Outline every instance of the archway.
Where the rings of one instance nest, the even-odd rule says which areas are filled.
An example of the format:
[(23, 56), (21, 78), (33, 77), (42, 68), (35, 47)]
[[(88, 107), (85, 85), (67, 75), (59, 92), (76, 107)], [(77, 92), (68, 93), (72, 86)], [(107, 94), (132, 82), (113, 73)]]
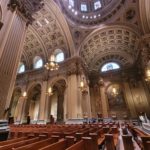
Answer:
[(114, 118), (113, 117), (117, 118), (115, 117), (120, 118), (124, 118), (126, 115), (126, 118), (128, 114), (127, 109), (126, 102), (123, 90), (123, 86), (121, 84), (117, 83), (113, 83), (109, 85), (106, 90), (106, 95), (107, 97), (109, 110), (110, 116), (110, 117)]
[(66, 84), (65, 80), (61, 79), (57, 81), (53, 84), (53, 94), (50, 98), (49, 103), (49, 116), (50, 114), (54, 116), (55, 120), (58, 122), (63, 122), (64, 120), (64, 104), (65, 94)]
[(35, 121), (38, 121), (39, 115), (39, 107), (41, 95), (41, 85), (39, 84), (37, 84), (33, 86), (29, 89), (27, 96), (27, 100), (25, 110), (25, 116), (29, 115), (31, 119), (31, 120), (34, 124)]
[(11, 116), (12, 118), (13, 116), (16, 121), (19, 111), (19, 99), (21, 96), (21, 89), (19, 88), (15, 88), (17, 89), (14, 89), (13, 95), (12, 95), (10, 107), (9, 114), (8, 113), (9, 117)]

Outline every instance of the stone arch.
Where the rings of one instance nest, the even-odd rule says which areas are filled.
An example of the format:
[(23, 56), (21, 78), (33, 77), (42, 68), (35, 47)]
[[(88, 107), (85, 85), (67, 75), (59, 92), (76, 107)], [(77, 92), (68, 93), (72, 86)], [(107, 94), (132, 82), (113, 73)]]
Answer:
[[(102, 57), (102, 55), (113, 57), (114, 54), (114, 52), (117, 57), (114, 58), (117, 60), (119, 60), (124, 59), (124, 61), (122, 61), (122, 64), (125, 65), (128, 63), (129, 63), (130, 67), (133, 64), (138, 56), (138, 49), (139, 43), (140, 33), (137, 32), (136, 27), (135, 29), (131, 26), (127, 24), (124, 25), (120, 24), (111, 24), (103, 26), (95, 30), (87, 36), (87, 37), (83, 42), (79, 49), (79, 54), (85, 61), (90, 68), (91, 70), (95, 70), (99, 67), (94, 64), (98, 63), (94, 60), (99, 61)], [(103, 61), (99, 63), (100, 65), (104, 62)], [(127, 61), (127, 60), (131, 60), (128, 62)], [(124, 57), (122, 58), (120, 59), (120, 57)], [(104, 60), (107, 61), (107, 59)]]
[(16, 87), (13, 92), (10, 105), (8, 112), (8, 116), (11, 117), (13, 117), (16, 122), (17, 118), (19, 111), (18, 113), (19, 105), (19, 100), (22, 95), (22, 91), (21, 87)]
[(66, 89), (66, 80), (63, 78), (58, 78), (60, 79), (55, 79), (50, 83), (52, 84), (50, 84), (53, 90), (53, 94), (50, 98), (49, 109), (48, 111), (49, 113), (48, 117), (50, 114), (54, 116), (55, 119), (59, 122), (63, 122), (64, 120), (65, 105), (66, 93), (65, 95)]
[(39, 115), (40, 101), (41, 97), (42, 87), (40, 83), (36, 82), (37, 83), (33, 83), (28, 87), (27, 94), (25, 109), (24, 116), (25, 114), (25, 118), (28, 114), (31, 118), (31, 121), (36, 122), (34, 121), (38, 121)]

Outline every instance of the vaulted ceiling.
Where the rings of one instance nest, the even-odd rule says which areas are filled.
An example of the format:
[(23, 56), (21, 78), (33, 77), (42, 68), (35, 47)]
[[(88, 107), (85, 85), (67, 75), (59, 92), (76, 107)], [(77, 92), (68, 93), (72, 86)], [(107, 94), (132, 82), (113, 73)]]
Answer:
[[(141, 29), (140, 21), (138, 4), (138, 0), (111, 0), (112, 5), (114, 2), (114, 8), (108, 9), (105, 8), (107, 19), (103, 17), (92, 20), (87, 20), (86, 22), (91, 24), (82, 24), (75, 19), (71, 19), (68, 15), (75, 15), (70, 12), (70, 14), (63, 10), (62, 1), (56, 1), (56, 3), (52, 0), (45, 0), (44, 2), (45, 4), (43, 9), (38, 12), (33, 16), (35, 20), (32, 25), (29, 26), (26, 36), (22, 58), (22, 61), (30, 68), (33, 62), (33, 58), (38, 55), (42, 57), (45, 62), (47, 61), (48, 57), (52, 54), (54, 50), (58, 48), (63, 50), (67, 58), (74, 56), (81, 56), (88, 66), (90, 70), (97, 70), (106, 62), (113, 61), (118, 62), (121, 66), (126, 67), (132, 66), (135, 62), (137, 58), (139, 52), (140, 36), (142, 32)], [(72, 18), (76, 17), (75, 18), (80, 16), (72, 16)], [(83, 18), (78, 20), (82, 21)], [(116, 13), (110, 13), (114, 11)], [(93, 21), (93, 24), (89, 23)]]

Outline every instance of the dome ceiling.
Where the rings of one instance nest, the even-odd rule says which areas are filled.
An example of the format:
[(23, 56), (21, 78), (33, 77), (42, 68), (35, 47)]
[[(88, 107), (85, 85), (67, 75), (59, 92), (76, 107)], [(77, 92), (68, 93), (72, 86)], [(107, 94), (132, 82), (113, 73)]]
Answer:
[(108, 26), (101, 29), (95, 31), (88, 36), (83, 43), (80, 48), (80, 55), (85, 61), (91, 70), (99, 70), (102, 65), (107, 62), (114, 61), (119, 63), (120, 65), (125, 67), (133, 65), (137, 57), (138, 51), (137, 47), (138, 49), (139, 34), (133, 30), (129, 27), (118, 25), (111, 25), (113, 26)]
[(68, 19), (72, 21), (81, 25), (91, 26), (100, 24), (101, 23), (105, 22), (117, 13), (118, 11), (123, 5), (126, 0), (57, 0), (57, 2), (61, 8), (62, 10), (66, 15)]

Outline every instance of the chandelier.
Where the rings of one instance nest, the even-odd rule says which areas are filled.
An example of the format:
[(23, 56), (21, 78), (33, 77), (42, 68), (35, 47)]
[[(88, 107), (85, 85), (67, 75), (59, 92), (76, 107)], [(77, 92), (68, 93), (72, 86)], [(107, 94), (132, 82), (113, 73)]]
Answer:
[(57, 62), (55, 60), (55, 56), (53, 55), (51, 55), (50, 59), (48, 61), (44, 66), (46, 69), (51, 71), (58, 70), (59, 66)]

